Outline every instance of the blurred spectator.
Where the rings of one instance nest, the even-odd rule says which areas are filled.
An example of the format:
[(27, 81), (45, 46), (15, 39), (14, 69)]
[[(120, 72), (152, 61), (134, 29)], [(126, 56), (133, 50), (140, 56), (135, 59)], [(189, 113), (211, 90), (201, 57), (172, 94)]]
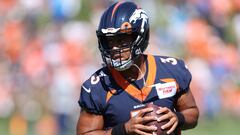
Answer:
[[(78, 116), (79, 108), (77, 102), (79, 95), (79, 86), (90, 74), (101, 66), (101, 55), (96, 51), (97, 41), (95, 30), (101, 13), (106, 6), (116, 0), (100, 0), (98, 1), (89, 0), (0, 0), (0, 48), (0, 118), (9, 118), (9, 129), (11, 135), (22, 135), (31, 134), (29, 123), (34, 123), (34, 134), (41, 135), (61, 135), (74, 134), (76, 122), (74, 118)], [(187, 59), (187, 63), (193, 75), (193, 93), (201, 110), (202, 117), (213, 117), (220, 113), (229, 112), (239, 117), (240, 107), (240, 16), (240, 0), (149, 0), (148, 2), (136, 0), (143, 8), (147, 5), (149, 10), (152, 28), (150, 45), (148, 49), (155, 54), (164, 55), (170, 55), (182, 58)]]
[(36, 133), (34, 134), (39, 135), (58, 135), (58, 131), (57, 127), (58, 129), (57, 123), (53, 116), (51, 115), (47, 115), (47, 114), (43, 116), (37, 121), (39, 122), (37, 122), (35, 127)]
[(81, 0), (53, 0), (49, 2), (50, 6), (50, 7), (53, 18), (56, 21), (63, 21), (67, 19), (71, 19), (73, 17), (77, 15), (80, 10), (81, 4)]
[(27, 135), (28, 128), (28, 124), (26, 120), (19, 114), (16, 114), (12, 116), (10, 120), (10, 126), (9, 124), (10, 130), (10, 135)]

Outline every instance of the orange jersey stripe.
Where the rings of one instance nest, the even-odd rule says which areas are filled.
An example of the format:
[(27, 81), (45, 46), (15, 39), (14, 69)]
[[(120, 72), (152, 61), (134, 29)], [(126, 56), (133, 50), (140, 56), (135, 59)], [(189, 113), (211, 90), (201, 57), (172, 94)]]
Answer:
[(134, 97), (140, 101), (144, 101), (149, 94), (152, 88), (146, 86), (150, 86), (154, 84), (156, 75), (156, 63), (153, 55), (148, 55), (148, 67), (148, 74), (146, 84), (147, 85), (140, 90), (133, 85), (129, 83), (126, 79), (123, 78), (119, 72), (114, 69), (111, 69), (111, 74), (112, 72), (113, 77), (119, 86), (129, 94)]
[(113, 94), (117, 91), (113, 89), (111, 90), (107, 93), (106, 102), (108, 102), (113, 95)]
[(150, 55), (148, 55), (148, 67), (149, 65), (148, 71), (148, 75), (146, 81), (146, 86), (142, 88), (142, 91), (145, 96), (144, 99), (144, 101), (149, 94), (152, 88), (153, 87), (147, 87), (153, 85), (155, 81), (157, 69), (157, 67), (154, 56)]

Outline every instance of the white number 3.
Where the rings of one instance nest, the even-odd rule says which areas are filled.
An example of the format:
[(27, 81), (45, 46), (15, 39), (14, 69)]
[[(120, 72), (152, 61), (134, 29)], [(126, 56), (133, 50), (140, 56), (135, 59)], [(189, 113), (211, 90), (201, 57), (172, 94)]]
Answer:
[(176, 65), (177, 64), (177, 60), (174, 58), (160, 58), (163, 63), (171, 63), (172, 65)]

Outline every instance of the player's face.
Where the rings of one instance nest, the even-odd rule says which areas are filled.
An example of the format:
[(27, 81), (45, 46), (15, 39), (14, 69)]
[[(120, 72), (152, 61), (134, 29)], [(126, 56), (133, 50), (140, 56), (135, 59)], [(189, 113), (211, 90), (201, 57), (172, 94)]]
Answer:
[(111, 51), (110, 52), (110, 57), (114, 60), (122, 60), (120, 61), (126, 60), (130, 57), (131, 53), (131, 49), (130, 49), (133, 42), (133, 40), (132, 36), (128, 35), (123, 35), (125, 36), (115, 37), (110, 37), (106, 40), (108, 40), (108, 47)]

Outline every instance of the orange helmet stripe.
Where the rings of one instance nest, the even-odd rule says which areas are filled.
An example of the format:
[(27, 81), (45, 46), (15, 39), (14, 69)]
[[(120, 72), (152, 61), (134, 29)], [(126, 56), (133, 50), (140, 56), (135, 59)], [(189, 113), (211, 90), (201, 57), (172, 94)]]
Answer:
[(114, 6), (111, 17), (111, 22), (112, 20), (114, 15), (117, 9), (122, 3), (123, 2), (119, 2)]

